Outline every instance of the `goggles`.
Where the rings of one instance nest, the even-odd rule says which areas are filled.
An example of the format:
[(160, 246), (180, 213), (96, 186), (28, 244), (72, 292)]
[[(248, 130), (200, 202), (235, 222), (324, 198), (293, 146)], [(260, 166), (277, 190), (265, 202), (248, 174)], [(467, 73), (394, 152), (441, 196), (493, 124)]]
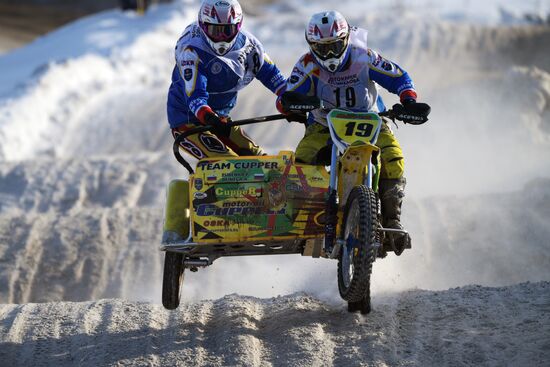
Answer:
[(205, 33), (212, 41), (217, 42), (230, 42), (239, 32), (242, 23), (234, 24), (220, 24), (202, 23), (201, 27)]
[(348, 44), (348, 37), (326, 42), (309, 42), (310, 48), (320, 59), (324, 60), (341, 56), (345, 50)]

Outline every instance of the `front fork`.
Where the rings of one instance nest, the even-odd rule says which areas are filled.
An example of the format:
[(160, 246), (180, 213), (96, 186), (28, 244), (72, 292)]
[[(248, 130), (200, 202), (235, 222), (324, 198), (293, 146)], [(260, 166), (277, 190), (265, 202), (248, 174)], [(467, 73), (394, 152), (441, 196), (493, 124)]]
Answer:
[(331, 154), (331, 164), (329, 188), (328, 190), (329, 194), (325, 211), (326, 215), (325, 226), (324, 252), (332, 258), (338, 255), (339, 249), (335, 247), (336, 237), (336, 231), (338, 220), (338, 209), (337, 180), (338, 154), (337, 147), (333, 143)]
[[(329, 188), (329, 195), (325, 210), (326, 216), (324, 249), (325, 253), (331, 258), (336, 258), (340, 251), (343, 241), (338, 240), (336, 232), (338, 221), (338, 191), (337, 182), (338, 160), (338, 152), (337, 148), (333, 143), (331, 154), (331, 166)], [(367, 163), (368, 169), (362, 183), (371, 188), (376, 192), (378, 191), (378, 183), (380, 175), (381, 162), (377, 147), (376, 150), (371, 150), (369, 155), (371, 158)]]

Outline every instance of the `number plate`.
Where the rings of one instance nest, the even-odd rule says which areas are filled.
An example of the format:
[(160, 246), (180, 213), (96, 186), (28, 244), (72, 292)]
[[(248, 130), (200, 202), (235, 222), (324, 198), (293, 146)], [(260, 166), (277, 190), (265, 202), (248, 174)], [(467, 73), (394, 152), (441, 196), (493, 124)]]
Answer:
[(353, 112), (335, 109), (334, 108), (327, 116), (331, 133), (331, 135), (339, 147), (344, 147), (348, 145), (360, 143), (370, 143), (375, 144), (380, 130), (381, 120), (379, 116), (373, 112)]

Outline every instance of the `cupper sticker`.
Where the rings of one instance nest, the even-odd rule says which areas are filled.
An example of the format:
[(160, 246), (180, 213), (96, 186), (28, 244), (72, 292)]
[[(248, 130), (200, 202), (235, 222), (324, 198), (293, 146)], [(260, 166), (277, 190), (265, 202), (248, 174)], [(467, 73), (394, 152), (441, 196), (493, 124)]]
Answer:
[(199, 243), (209, 243), (253, 241), (259, 239), (278, 239), (321, 236), (324, 230), (322, 218), (327, 196), (328, 175), (324, 167), (295, 165), (290, 154), (267, 157), (208, 160), (199, 161), (195, 177), (201, 177), (206, 185), (199, 190), (207, 195), (194, 196), (193, 207), (194, 236)]

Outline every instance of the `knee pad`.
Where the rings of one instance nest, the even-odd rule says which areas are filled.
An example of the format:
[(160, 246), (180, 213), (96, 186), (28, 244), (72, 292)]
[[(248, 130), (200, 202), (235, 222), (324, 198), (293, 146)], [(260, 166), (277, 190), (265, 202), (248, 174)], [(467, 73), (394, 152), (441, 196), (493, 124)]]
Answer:
[(392, 145), (390, 146), (382, 148), (381, 157), (382, 163), (381, 178), (398, 179), (404, 176), (404, 159), (402, 151), (399, 146)]

